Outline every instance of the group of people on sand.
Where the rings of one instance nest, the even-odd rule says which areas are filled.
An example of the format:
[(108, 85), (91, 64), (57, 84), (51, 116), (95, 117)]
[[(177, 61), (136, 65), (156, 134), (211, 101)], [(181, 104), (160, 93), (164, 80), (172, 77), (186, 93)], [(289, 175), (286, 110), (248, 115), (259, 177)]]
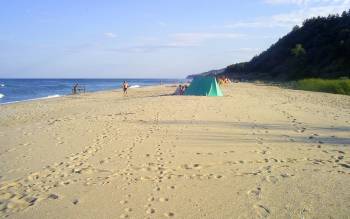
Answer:
[(220, 77), (217, 79), (217, 80), (220, 86), (222, 85), (226, 85), (231, 83), (231, 81), (228, 77), (224, 76)]
[(184, 85), (180, 84), (177, 88), (174, 94), (175, 95), (184, 95), (185, 92), (188, 87), (188, 85)]

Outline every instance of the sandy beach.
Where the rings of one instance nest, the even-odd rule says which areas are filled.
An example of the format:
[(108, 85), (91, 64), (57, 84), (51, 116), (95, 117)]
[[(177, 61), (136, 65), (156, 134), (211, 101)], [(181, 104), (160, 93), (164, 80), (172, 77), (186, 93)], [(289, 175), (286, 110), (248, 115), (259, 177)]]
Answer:
[(223, 88), (224, 97), (170, 96), (176, 88), (169, 86), (161, 86), (131, 89), (127, 97), (123, 96), (121, 91), (101, 92), (5, 105), (0, 105), (0, 216), (8, 218), (305, 218), (350, 218), (350, 96), (291, 90), (259, 84), (237, 83)]

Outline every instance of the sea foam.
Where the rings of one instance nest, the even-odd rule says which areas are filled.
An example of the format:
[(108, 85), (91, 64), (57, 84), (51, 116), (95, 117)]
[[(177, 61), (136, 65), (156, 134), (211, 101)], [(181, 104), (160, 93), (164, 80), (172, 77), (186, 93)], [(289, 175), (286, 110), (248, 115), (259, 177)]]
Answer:
[(4, 97), (5, 95), (0, 93), (0, 99)]
[[(55, 98), (60, 97), (63, 95), (54, 94), (56, 95), (51, 95), (44, 97), (35, 98), (23, 100), (15, 101), (8, 102), (2, 103), (0, 103), (0, 105), (6, 104), (10, 104), (24, 102), (32, 101), (41, 100)], [(0, 92), (0, 99), (1, 98), (5, 96), (2, 94)], [(2, 95), (3, 95), (2, 97), (1, 95)]]
[(139, 85), (134, 85), (130, 86), (130, 88), (139, 88), (141, 86)]
[[(62, 96), (60, 95), (56, 94), (54, 95), (50, 95), (46, 97), (41, 98), (43, 99), (56, 98)], [(39, 98), (38, 97), (38, 99), (39, 99)]]

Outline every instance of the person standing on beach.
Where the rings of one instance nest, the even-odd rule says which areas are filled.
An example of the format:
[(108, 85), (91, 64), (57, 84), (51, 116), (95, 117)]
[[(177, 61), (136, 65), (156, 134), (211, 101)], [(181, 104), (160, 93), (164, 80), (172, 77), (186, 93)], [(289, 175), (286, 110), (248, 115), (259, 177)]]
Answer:
[(77, 94), (78, 84), (77, 82), (73, 87), (72, 91), (73, 89), (73, 92), (71, 93), (76, 94)]
[(124, 81), (123, 84), (123, 89), (124, 95), (127, 95), (128, 84), (127, 81)]

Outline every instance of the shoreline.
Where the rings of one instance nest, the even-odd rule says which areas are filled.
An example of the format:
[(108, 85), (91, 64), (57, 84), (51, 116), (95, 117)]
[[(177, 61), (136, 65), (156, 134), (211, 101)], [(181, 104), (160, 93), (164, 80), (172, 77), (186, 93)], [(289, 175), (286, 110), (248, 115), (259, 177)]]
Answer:
[[(238, 83), (256, 84), (256, 85), (271, 86), (278, 87), (282, 89), (287, 89), (293, 91), (302, 91), (306, 92), (319, 93), (327, 95), (331, 94), (332, 95), (343, 95), (348, 96), (350, 95), (334, 93), (319, 91), (306, 90), (298, 89), (285, 85), (287, 84), (279, 83), (270, 83), (265, 81), (261, 81), (257, 80), (258, 81), (252, 81), (240, 82)], [(72, 96), (74, 94), (68, 93), (70, 94), (54, 94), (43, 97), (34, 98), (22, 100), (8, 102), (0, 103), (0, 107), (2, 105), (7, 105), (19, 103), (35, 101), (53, 99)], [(140, 89), (148, 87), (167, 86), (175, 86), (179, 84), (172, 84), (174, 83), (167, 84), (165, 83), (161, 85), (153, 84), (155, 85), (141, 85), (143, 86), (137, 85), (133, 85), (128, 89)], [(122, 89), (120, 88), (113, 88), (115, 89), (111, 89), (92, 91), (87, 91), (86, 94), (102, 92), (122, 91)], [(237, 83), (233, 83), (231, 84), (236, 85)], [(80, 95), (85, 93), (80, 93), (82, 94), (77, 94)], [(30, 80), (32, 79), (27, 79)], [(132, 87), (135, 86), (137, 87)]]
[[(69, 94), (53, 94), (48, 96), (35, 98), (22, 100), (8, 102), (0, 103), (0, 105), (6, 105), (19, 103), (35, 101), (51, 99), (64, 97), (75, 96), (71, 93)], [(133, 85), (128, 88), (129, 89), (140, 89), (148, 87), (167, 86), (172, 86), (176, 84), (163, 84), (161, 85), (142, 85), (144, 86), (137, 85)], [(75, 94), (77, 95), (81, 95), (93, 93), (102, 92), (123, 91), (122, 90), (121, 88), (113, 88), (115, 89), (111, 89), (92, 91), (88, 91), (84, 93)]]
[(55, 95), (48, 95), (50, 96), (36, 98), (23, 100), (8, 102), (0, 103), (0, 105), (6, 105), (19, 103), (28, 102), (35, 101), (44, 100), (56, 98), (67, 96), (69, 95), (61, 95), (57, 94)]

